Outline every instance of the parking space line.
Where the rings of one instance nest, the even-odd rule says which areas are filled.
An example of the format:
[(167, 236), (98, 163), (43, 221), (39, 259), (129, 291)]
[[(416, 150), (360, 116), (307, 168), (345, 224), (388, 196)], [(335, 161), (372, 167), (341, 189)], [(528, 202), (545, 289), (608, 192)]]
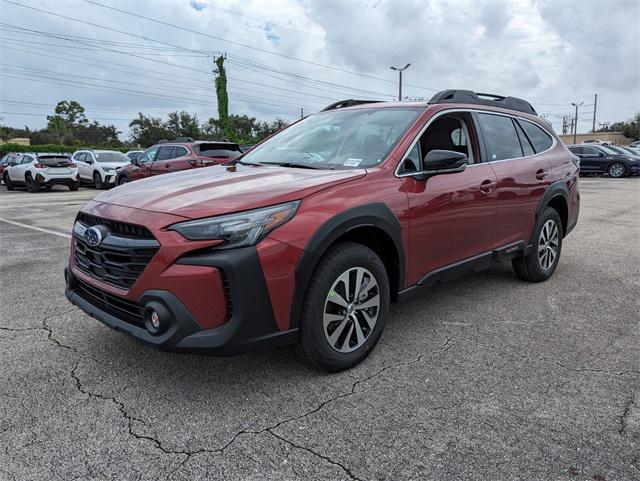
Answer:
[(26, 228), (50, 234), (55, 235), (66, 238), (71, 238), (71, 235), (47, 229), (26, 224), (15, 221), (0, 218), (0, 222), (3, 222), (17, 226)]

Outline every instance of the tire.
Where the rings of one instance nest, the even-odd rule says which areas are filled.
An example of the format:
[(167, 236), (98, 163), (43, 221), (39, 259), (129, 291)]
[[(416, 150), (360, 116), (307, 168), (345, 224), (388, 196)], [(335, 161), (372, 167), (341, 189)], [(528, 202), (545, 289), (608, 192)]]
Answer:
[(118, 177), (116, 181), (116, 185), (119, 186), (128, 183), (129, 181), (128, 177), (125, 175), (121, 175), (123, 176)]
[(8, 191), (10, 191), (14, 190), (14, 186), (11, 181), (8, 175), (8, 173), (5, 173), (3, 177), (3, 179)]
[(513, 268), (520, 279), (531, 282), (541, 282), (546, 280), (551, 277), (557, 266), (561, 253), (563, 234), (563, 229), (560, 217), (556, 210), (551, 207), (547, 207), (537, 222), (532, 239), (532, 247), (530, 253), (526, 256), (515, 257), (512, 261)]
[(619, 162), (614, 162), (608, 166), (607, 171), (610, 177), (615, 178), (620, 178), (625, 176), (626, 174), (626, 170), (625, 165)]
[(36, 193), (39, 189), (39, 188), (33, 179), (30, 173), (27, 173), (25, 177), (25, 182), (27, 191), (31, 193)]
[(78, 181), (67, 184), (70, 191), (76, 191), (79, 189), (80, 185), (79, 181)]
[(98, 190), (99, 190), (103, 189), (104, 185), (101, 178), (100, 173), (96, 171), (93, 175), (93, 181), (94, 187)]
[[(388, 315), (390, 298), (388, 276), (383, 263), (375, 252), (359, 243), (345, 242), (336, 245), (321, 259), (312, 277), (306, 292), (300, 320), (299, 351), (304, 359), (314, 366), (329, 371), (336, 372), (351, 368), (366, 358), (379, 340)], [(357, 281), (362, 286), (360, 297), (354, 301)], [(347, 278), (351, 289), (348, 295), (345, 290)], [(345, 296), (351, 301), (345, 303)], [(370, 307), (357, 308), (361, 305)]]

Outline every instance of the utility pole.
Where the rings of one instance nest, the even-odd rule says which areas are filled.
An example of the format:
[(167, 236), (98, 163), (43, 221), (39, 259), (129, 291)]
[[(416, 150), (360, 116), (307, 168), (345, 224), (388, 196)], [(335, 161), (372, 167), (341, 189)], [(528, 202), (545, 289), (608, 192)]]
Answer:
[(576, 141), (577, 132), (578, 118), (578, 110), (581, 105), (585, 102), (575, 103), (573, 101), (571, 105), (575, 107), (575, 118), (574, 125), (573, 142), (575, 145)]
[(598, 93), (594, 94), (594, 102), (593, 117), (592, 132), (595, 132), (596, 119), (597, 101), (597, 94)]
[(568, 130), (568, 120), (566, 115), (563, 115), (562, 120), (562, 131), (563, 135), (566, 135)]
[(409, 63), (404, 66), (405, 67), (399, 68), (392, 66), (389, 68), (391, 69), (399, 72), (399, 81), (398, 100), (402, 102), (402, 83), (403, 71), (407, 69), (411, 64)]
[(304, 108), (301, 108), (300, 111), (300, 118), (302, 119), (304, 116)]

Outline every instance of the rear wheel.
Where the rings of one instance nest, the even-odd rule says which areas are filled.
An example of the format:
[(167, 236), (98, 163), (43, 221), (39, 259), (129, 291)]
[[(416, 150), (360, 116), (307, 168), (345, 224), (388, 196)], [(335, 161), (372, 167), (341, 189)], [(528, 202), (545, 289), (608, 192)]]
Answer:
[(527, 256), (521, 256), (513, 259), (512, 264), (517, 275), (522, 279), (531, 282), (539, 282), (549, 279), (555, 270), (559, 260), (561, 251), (563, 234), (561, 220), (556, 210), (548, 206), (539, 219), (534, 232), (531, 250)]
[(102, 179), (99, 172), (95, 171), (93, 175), (93, 179), (94, 187), (99, 190), (103, 188), (103, 184)]
[(25, 179), (26, 187), (28, 192), (33, 193), (37, 192), (39, 190), (38, 186), (33, 179), (31, 174), (27, 172)]
[(299, 348), (304, 358), (313, 365), (331, 371), (339, 371), (353, 367), (367, 357), (378, 341), (384, 328), (389, 308), (389, 283), (384, 264), (375, 252), (359, 244), (347, 242), (338, 244), (328, 252), (320, 262), (313, 275), (306, 293), (300, 321)]
[(75, 181), (68, 184), (68, 187), (70, 191), (76, 191), (79, 189), (80, 185), (79, 181)]
[(607, 171), (611, 177), (615, 178), (619, 178), (625, 176), (626, 172), (625, 165), (619, 162), (615, 162), (610, 165), (609, 166)]
[(9, 177), (8, 173), (5, 173), (3, 177), (4, 183), (6, 184), (7, 188), (8, 191), (14, 190), (14, 186), (11, 181)]

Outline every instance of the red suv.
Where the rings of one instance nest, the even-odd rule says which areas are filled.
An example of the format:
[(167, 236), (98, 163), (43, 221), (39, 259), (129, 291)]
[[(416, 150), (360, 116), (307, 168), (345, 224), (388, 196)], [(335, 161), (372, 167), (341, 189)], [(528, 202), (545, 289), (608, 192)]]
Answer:
[(132, 181), (151, 176), (200, 167), (204, 167), (226, 162), (241, 155), (242, 151), (239, 145), (231, 142), (213, 141), (193, 141), (193, 139), (178, 139), (172, 142), (161, 142), (151, 147), (130, 162), (131, 164), (119, 169), (116, 179), (116, 186)]
[(535, 282), (547, 280), (558, 265), (563, 239), (577, 223), (579, 207), (578, 162), (528, 102), (516, 98), (479, 95), (469, 91), (449, 90), (438, 94), (427, 103), (344, 101), (296, 123), (226, 165), (150, 179), (101, 193), (80, 212), (74, 226), (66, 293), (70, 301), (98, 320), (160, 349), (225, 354), (261, 347), (297, 342), (304, 357), (316, 366), (335, 371), (348, 368), (363, 360), (375, 346), (387, 320), (390, 302), (402, 300), (442, 281), (509, 260), (520, 279)]

